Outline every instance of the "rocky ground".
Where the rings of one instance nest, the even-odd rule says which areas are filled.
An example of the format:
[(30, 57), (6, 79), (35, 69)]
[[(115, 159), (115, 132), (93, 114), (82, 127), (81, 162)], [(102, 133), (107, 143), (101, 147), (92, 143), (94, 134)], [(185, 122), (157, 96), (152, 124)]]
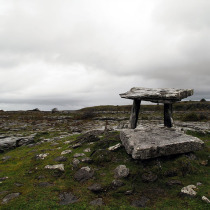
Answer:
[[(209, 121), (201, 122), (189, 122), (175, 121), (175, 125), (189, 134), (201, 138), (205, 144), (204, 150), (193, 153), (163, 157), (142, 161), (134, 160), (126, 152), (120, 141), (119, 134), (120, 129), (128, 127), (129, 112), (105, 113), (98, 116), (87, 116), (87, 113), (66, 113), (36, 112), (2, 112), (0, 118), (0, 209), (91, 209), (99, 207), (110, 209), (134, 209), (140, 207), (151, 209), (208, 209), (210, 196), (209, 185), (209, 154), (210, 126)], [(146, 120), (141, 119), (140, 123), (158, 124), (163, 123), (156, 114), (154, 119)]]

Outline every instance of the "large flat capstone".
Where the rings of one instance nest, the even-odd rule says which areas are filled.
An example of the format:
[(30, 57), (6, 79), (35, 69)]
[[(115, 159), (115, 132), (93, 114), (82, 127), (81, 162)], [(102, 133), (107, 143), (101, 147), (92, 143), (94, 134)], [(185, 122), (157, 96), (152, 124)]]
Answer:
[(200, 150), (204, 146), (204, 142), (197, 138), (192, 136), (187, 135), (177, 129), (172, 128), (168, 128), (161, 126), (155, 126), (150, 125), (146, 126), (138, 126), (135, 130), (129, 129), (125, 129), (120, 132), (120, 138), (128, 154), (131, 154), (133, 159), (146, 159), (169, 155), (180, 154)]
[(155, 88), (157, 89), (152, 88), (134, 87), (135, 88), (131, 88), (131, 90), (125, 93), (120, 94), (121, 98), (132, 99), (136, 99), (140, 100), (149, 101), (157, 103), (172, 103), (177, 101), (181, 101), (183, 98), (187, 98), (189, 96), (193, 95), (193, 89), (184, 89), (166, 88)]

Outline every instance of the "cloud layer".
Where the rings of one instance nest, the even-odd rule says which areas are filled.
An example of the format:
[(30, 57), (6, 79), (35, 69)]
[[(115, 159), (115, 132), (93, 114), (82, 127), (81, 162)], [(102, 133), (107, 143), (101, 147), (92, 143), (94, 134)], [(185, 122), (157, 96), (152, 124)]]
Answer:
[(119, 98), (118, 94), (126, 91), (134, 86), (151, 87), (195, 88), (195, 94), (192, 99), (209, 98), (210, 82), (210, 13), (210, 3), (206, 0), (179, 0), (175, 1), (169, 0), (111, 0), (70, 0), (59, 1), (55, 0), (28, 0), (1, 0), (0, 17), (0, 109), (25, 109), (38, 107), (42, 109), (49, 109), (56, 107), (63, 109), (75, 109), (87, 106), (105, 104), (125, 104), (130, 102)]

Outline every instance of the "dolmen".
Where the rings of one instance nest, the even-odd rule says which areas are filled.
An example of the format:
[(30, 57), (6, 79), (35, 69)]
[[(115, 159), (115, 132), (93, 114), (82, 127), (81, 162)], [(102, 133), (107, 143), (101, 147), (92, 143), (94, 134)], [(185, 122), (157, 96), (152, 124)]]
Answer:
[[(120, 94), (121, 98), (129, 99), (133, 100), (133, 105), (131, 111), (130, 122), (129, 129), (125, 129), (120, 132), (120, 138), (128, 154), (131, 154), (134, 159), (146, 159), (164, 156), (184, 153), (191, 152), (202, 149), (204, 143), (200, 139), (185, 134), (179, 129), (173, 128), (172, 109), (172, 104), (176, 102), (180, 101), (184, 98), (193, 95), (193, 89), (186, 89), (164, 88), (153, 89), (151, 88), (134, 87), (129, 91), (125, 93)], [(164, 103), (164, 126), (160, 125), (159, 126), (149, 125), (137, 125), (140, 108), (141, 101), (148, 101), (156, 103)]]

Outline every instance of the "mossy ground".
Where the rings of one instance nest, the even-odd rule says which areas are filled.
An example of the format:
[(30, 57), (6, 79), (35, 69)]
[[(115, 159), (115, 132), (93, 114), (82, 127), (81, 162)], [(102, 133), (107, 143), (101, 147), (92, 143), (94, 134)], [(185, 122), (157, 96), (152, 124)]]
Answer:
[[(105, 204), (101, 209), (137, 209), (130, 204), (133, 200), (138, 199), (142, 196), (147, 196), (150, 200), (147, 204), (146, 209), (209, 209), (209, 205), (201, 200), (201, 196), (205, 195), (206, 197), (210, 198), (209, 182), (209, 163), (203, 166), (201, 162), (209, 159), (209, 146), (210, 138), (209, 134), (202, 134), (189, 131), (189, 134), (196, 136), (204, 140), (206, 147), (201, 151), (195, 152), (196, 160), (188, 154), (142, 161), (133, 160), (125, 151), (123, 147), (115, 151), (107, 153), (105, 158), (97, 159), (97, 156), (91, 155), (94, 150), (105, 149), (120, 142), (119, 137), (119, 132), (107, 132), (100, 136), (100, 140), (91, 145), (84, 143), (81, 147), (74, 149), (72, 153), (64, 155), (69, 159), (64, 163), (65, 167), (65, 172), (59, 177), (53, 177), (53, 171), (43, 168), (49, 164), (59, 164), (54, 161), (55, 157), (59, 156), (63, 150), (69, 149), (69, 146), (73, 144), (78, 135), (67, 137), (57, 141), (59, 145), (52, 146), (50, 142), (45, 143), (32, 147), (23, 146), (0, 155), (0, 177), (9, 177), (0, 184), (0, 192), (8, 191), (0, 195), (0, 201), (9, 193), (19, 192), (22, 195), (6, 204), (0, 204), (0, 209), (93, 209), (98, 207), (90, 206), (89, 202), (99, 197), (103, 198)], [(119, 164), (124, 164), (130, 169), (130, 173), (129, 177), (122, 179), (125, 185), (113, 190), (111, 183), (114, 178), (114, 170)], [(87, 165), (95, 170), (95, 178), (82, 183), (77, 182), (74, 178), (75, 172), (80, 168)], [(85, 155), (94, 159), (93, 163), (80, 163), (78, 168), (73, 168), (72, 164), (73, 154), (83, 152), (88, 146), (92, 150)], [(197, 195), (195, 198), (184, 197), (179, 194), (182, 187), (191, 184), (195, 184), (200, 181), (202, 186), (198, 186)], [(63, 192), (71, 192), (79, 198), (79, 202), (65, 206), (59, 204), (59, 194)], [(157, 181), (149, 183), (142, 182), (141, 174), (151, 171), (158, 176)], [(86, 188), (94, 183), (100, 183), (106, 191), (96, 194)], [(39, 133), (36, 137), (37, 142), (41, 137), (50, 138), (60, 134), (48, 131), (48, 133)], [(169, 186), (165, 183), (170, 180), (178, 180), (182, 182), (183, 186), (177, 185)], [(36, 160), (34, 156), (42, 153), (50, 153), (44, 160)], [(38, 185), (41, 182), (47, 182), (53, 185), (44, 188)], [(124, 195), (127, 190), (133, 190), (133, 195)], [(12, 158), (4, 162), (2, 159), (6, 155)], [(14, 183), (20, 183), (24, 185), (18, 187)], [(68, 140), (72, 142), (69, 144), (63, 144)], [(38, 180), (39, 176), (45, 177)]]

